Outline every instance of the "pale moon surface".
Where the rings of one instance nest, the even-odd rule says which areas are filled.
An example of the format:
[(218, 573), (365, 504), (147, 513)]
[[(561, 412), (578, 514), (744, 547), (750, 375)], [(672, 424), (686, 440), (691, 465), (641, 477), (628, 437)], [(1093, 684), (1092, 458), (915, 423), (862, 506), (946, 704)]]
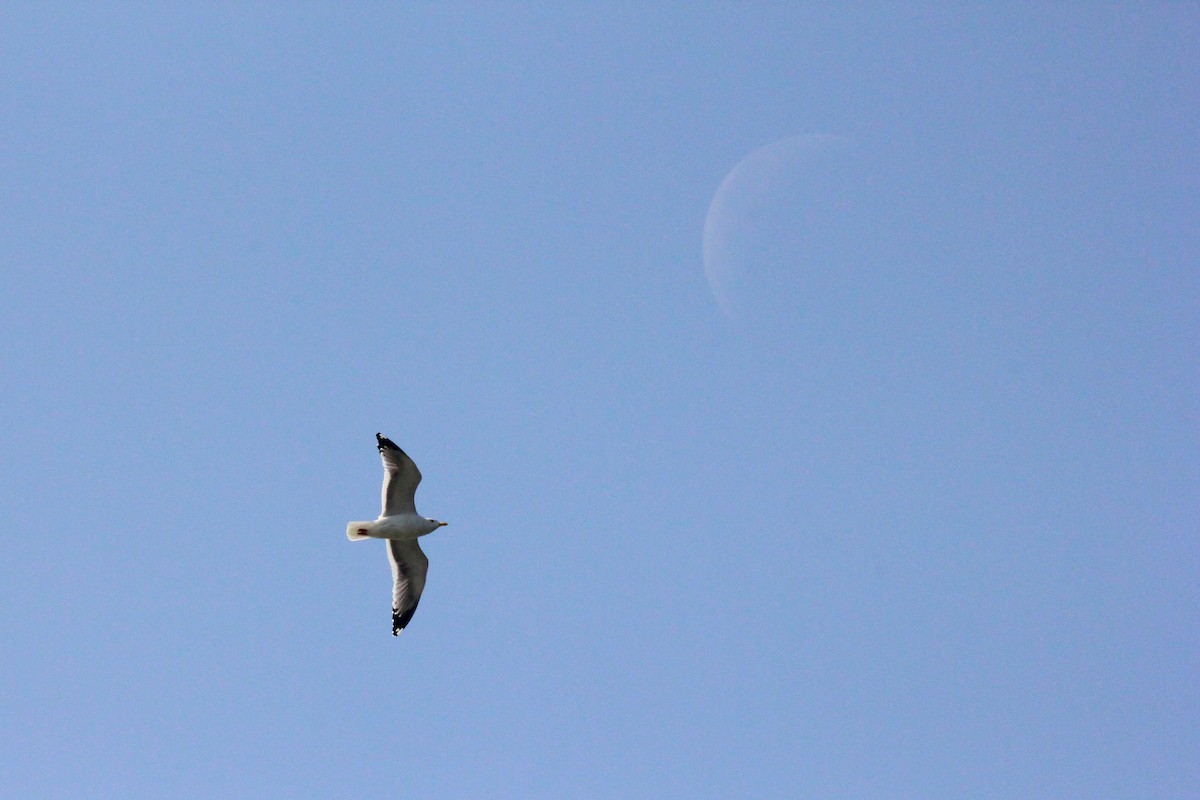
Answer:
[(733, 321), (792, 315), (801, 318), (813, 304), (823, 302), (822, 293), (843, 282), (842, 274), (857, 261), (855, 226), (862, 223), (854, 215), (855, 180), (850, 143), (836, 136), (817, 134), (785, 137), (753, 151), (733, 167), (716, 191), (709, 206), (703, 231), (703, 264), (709, 286), (723, 313)]

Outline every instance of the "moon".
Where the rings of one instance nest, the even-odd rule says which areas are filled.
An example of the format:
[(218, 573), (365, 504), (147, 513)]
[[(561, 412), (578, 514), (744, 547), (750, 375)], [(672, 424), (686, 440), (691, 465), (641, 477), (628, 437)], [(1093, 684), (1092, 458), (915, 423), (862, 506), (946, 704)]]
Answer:
[(845, 161), (851, 149), (844, 139), (823, 133), (785, 137), (756, 149), (734, 166), (716, 190), (707, 212), (703, 234), (703, 267), (713, 295), (723, 314), (733, 322), (767, 316), (804, 314), (805, 306), (814, 302), (830, 272), (842, 266), (852, 243), (847, 238), (846, 220), (852, 195)]

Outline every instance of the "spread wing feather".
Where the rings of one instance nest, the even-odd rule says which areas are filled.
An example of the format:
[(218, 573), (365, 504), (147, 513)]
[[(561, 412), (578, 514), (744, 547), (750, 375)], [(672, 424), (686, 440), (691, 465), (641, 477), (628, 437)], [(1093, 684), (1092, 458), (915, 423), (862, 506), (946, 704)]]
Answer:
[(415, 493), (422, 476), (416, 465), (407, 454), (389, 439), (377, 433), (377, 444), (385, 470), (384, 481), (382, 489), (382, 516), (391, 516), (403, 513), (415, 513)]
[(416, 540), (397, 540), (387, 540), (394, 585), (393, 590), (393, 636), (398, 635), (408, 624), (415, 612), (426, 581), (429, 562)]

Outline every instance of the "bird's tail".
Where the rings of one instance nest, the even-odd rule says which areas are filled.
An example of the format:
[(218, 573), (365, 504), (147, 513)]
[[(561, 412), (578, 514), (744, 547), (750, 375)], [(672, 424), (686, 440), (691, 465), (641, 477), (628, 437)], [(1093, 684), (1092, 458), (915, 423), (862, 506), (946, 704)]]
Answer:
[(374, 522), (349, 522), (347, 528), (347, 536), (349, 540), (356, 541), (371, 538), (364, 532), (369, 530), (374, 526)]

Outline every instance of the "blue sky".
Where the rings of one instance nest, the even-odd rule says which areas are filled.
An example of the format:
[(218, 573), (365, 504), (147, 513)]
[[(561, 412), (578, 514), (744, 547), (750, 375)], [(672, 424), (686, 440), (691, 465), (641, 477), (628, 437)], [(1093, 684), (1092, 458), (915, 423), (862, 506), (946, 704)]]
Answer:
[[(1065, 5), (709, 4), (687, 11), (662, 5), (116, 4), (8, 4), (0, 13), (0, 358), (4, 379), (0, 498), (9, 534), (0, 580), (0, 786), (26, 797), (1166, 798), (1192, 796), (1200, 782), (1200, 545), (1200, 319), (1200, 14), (1194, 4)], [(432, 564), (420, 610), (401, 638), (390, 637), (390, 574), (382, 545), (346, 541), (344, 523), (378, 513), (377, 430), (399, 442), (424, 471), (417, 508), (451, 525), (422, 542)], [(760, 235), (734, 264), (751, 312), (727, 317), (706, 281), (701, 243), (709, 204), (728, 172), (757, 148), (790, 136), (833, 136), (840, 147), (779, 168), (780, 192), (758, 196)]]

